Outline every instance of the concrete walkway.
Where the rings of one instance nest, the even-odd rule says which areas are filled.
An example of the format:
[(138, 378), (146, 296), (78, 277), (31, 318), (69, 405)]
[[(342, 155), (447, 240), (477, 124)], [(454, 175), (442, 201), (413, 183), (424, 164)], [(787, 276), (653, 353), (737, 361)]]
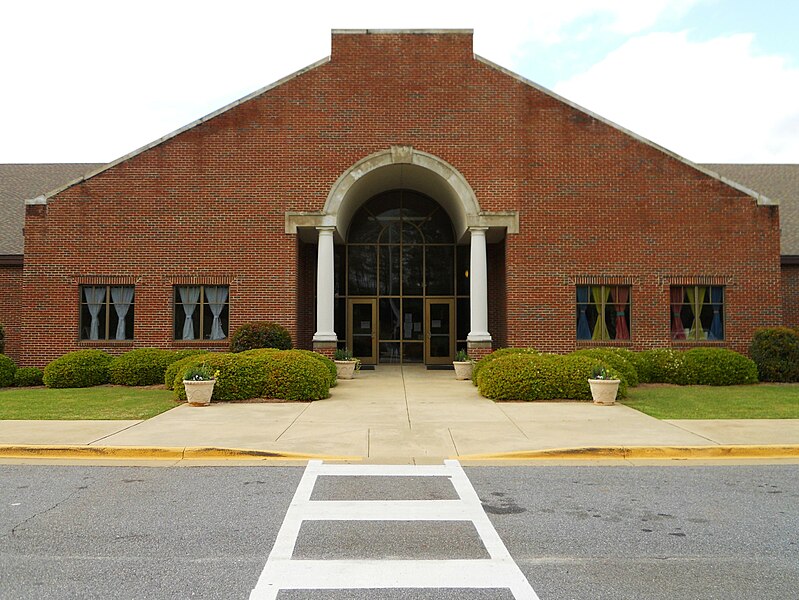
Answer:
[(311, 403), (249, 403), (213, 404), (208, 407), (180, 406), (146, 421), (0, 421), (0, 444), (55, 444), (163, 447), (206, 446), (359, 457), (365, 460), (388, 462), (426, 462), (478, 454), (594, 446), (707, 446), (733, 444), (799, 444), (799, 420), (662, 421), (621, 405), (598, 406), (585, 402), (495, 403), (480, 396), (470, 381), (456, 381), (452, 371), (429, 371), (420, 366), (381, 366), (373, 371), (361, 371), (354, 380), (344, 380), (331, 390), (331, 398)]

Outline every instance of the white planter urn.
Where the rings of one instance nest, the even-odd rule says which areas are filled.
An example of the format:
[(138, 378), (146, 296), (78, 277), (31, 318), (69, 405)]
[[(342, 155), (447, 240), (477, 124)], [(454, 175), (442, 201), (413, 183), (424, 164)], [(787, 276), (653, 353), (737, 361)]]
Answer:
[(455, 376), (456, 380), (471, 380), (472, 376), (474, 362), (470, 361), (453, 361), (453, 365), (455, 370)]
[(337, 375), (337, 379), (351, 379), (353, 378), (357, 362), (358, 361), (352, 360), (335, 360)]
[(188, 403), (193, 406), (206, 406), (210, 404), (211, 399), (215, 383), (215, 378), (208, 380), (184, 380), (183, 383), (185, 387), (187, 399)]
[(620, 380), (616, 379), (590, 379), (588, 380), (592, 395), (593, 402), (598, 405), (611, 405), (615, 404), (617, 394)]

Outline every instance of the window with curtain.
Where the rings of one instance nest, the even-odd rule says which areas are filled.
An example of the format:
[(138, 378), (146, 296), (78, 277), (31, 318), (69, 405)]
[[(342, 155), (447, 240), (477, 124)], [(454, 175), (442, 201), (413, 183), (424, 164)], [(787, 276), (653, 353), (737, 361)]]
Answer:
[(716, 341), (724, 339), (724, 286), (671, 286), (670, 293), (671, 324), (670, 328), (672, 341)]
[(228, 336), (229, 310), (229, 285), (175, 285), (174, 290), (174, 340), (225, 340)]
[(577, 340), (609, 341), (630, 340), (630, 311), (631, 301), (630, 286), (601, 286), (577, 285), (576, 290), (576, 316)]
[(132, 340), (134, 331), (134, 286), (98, 285), (81, 285), (80, 290), (80, 305), (79, 336), (80, 340)]

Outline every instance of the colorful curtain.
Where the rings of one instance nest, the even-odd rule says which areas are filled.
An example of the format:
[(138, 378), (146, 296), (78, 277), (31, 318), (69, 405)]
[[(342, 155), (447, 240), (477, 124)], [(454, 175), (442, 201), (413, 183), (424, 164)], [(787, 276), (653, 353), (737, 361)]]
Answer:
[(577, 286), (577, 306), (579, 312), (577, 326), (577, 339), (582, 340), (586, 340), (591, 339), (592, 333), (587, 318), (586, 313), (590, 300), (590, 288), (587, 286)]
[(106, 289), (103, 285), (102, 287), (84, 287), (84, 294), (89, 312), (91, 317), (90, 332), (89, 340), (99, 340), (99, 314), (104, 304), (105, 300)]
[(206, 299), (213, 315), (213, 319), (210, 336), (210, 340), (219, 340), (224, 339), (226, 335), (221, 325), (220, 316), (224, 308), (228, 295), (228, 288), (225, 286), (205, 286)]
[(690, 338), (693, 340), (702, 339), (702, 334), (703, 330), (700, 318), (702, 308), (704, 306), (707, 288), (703, 286), (694, 287), (690, 285), (687, 289), (688, 298), (692, 308), (694, 316), (693, 323), (690, 332)]
[(601, 286), (591, 286), (591, 290), (592, 298), (598, 312), (598, 316), (592, 335), (592, 340), (610, 340), (605, 319), (605, 307), (610, 295), (610, 288), (604, 288)]
[(627, 303), (629, 296), (629, 288), (622, 286), (614, 288), (615, 294), (614, 304), (616, 312), (616, 334), (615, 339), (620, 340), (628, 340), (630, 337), (628, 328), (625, 317), (625, 311), (627, 307)]
[(126, 339), (126, 316), (132, 303), (134, 295), (134, 288), (131, 286), (115, 286), (111, 288), (111, 298), (118, 318), (118, 322), (115, 337), (116, 340), (122, 340)]
[(182, 335), (182, 340), (191, 340), (196, 339), (194, 331), (193, 315), (195, 311), (199, 300), (200, 290), (200, 286), (179, 286), (178, 290), (185, 315), (184, 325)]
[(685, 340), (685, 332), (680, 313), (682, 305), (684, 287), (672, 287), (670, 291), (670, 298), (672, 314), (672, 339), (679, 340)]
[(708, 338), (712, 340), (724, 340), (723, 327), (720, 312), (723, 299), (723, 287), (715, 286), (710, 288), (710, 300), (712, 304), (713, 312), (713, 316)]

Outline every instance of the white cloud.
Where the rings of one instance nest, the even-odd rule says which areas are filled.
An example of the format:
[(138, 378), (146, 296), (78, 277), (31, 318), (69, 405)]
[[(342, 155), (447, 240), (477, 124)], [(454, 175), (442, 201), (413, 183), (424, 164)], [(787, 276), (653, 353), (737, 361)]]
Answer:
[(756, 55), (752, 48), (753, 36), (740, 34), (697, 42), (690, 41), (686, 33), (655, 33), (631, 39), (588, 70), (554, 86), (556, 92), (617, 123), (692, 160), (700, 162), (799, 162), (799, 103), (799, 70), (790, 67), (782, 57)]

